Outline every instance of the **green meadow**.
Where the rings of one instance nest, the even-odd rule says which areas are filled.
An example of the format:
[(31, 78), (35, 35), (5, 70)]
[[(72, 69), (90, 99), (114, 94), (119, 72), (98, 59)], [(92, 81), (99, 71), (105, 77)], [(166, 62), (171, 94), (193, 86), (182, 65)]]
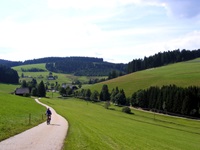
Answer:
[[(95, 78), (101, 79), (99, 78), (104, 78), (106, 77), (102, 77), (88, 76), (90, 77), (84, 76), (74, 76), (73, 74), (55, 73), (53, 71), (53, 76), (57, 76), (59, 78), (55, 80), (47, 80), (47, 76), (49, 75), (49, 71), (45, 68), (45, 63), (41, 63), (43, 64), (37, 64), (25, 65), (13, 67), (12, 68), (17, 71), (20, 78), (20, 81), (24, 80), (29, 81), (31, 81), (33, 77), (34, 78), (36, 79), (38, 83), (42, 80), (45, 82), (53, 83), (58, 82), (58, 84), (60, 84), (65, 83), (70, 84), (75, 81), (78, 80), (83, 83), (87, 82), (91, 79), (97, 79)], [(39, 72), (23, 72), (22, 69), (27, 70), (32, 68), (42, 69), (45, 71)], [(21, 78), (22, 73), (25, 74), (23, 75), (29, 77), (27, 78)]]
[(82, 87), (84, 88), (88, 88), (92, 90), (92, 91), (96, 90), (100, 92), (103, 85), (103, 84), (107, 84), (110, 92), (112, 91), (112, 89), (117, 87), (120, 89), (124, 89), (126, 96), (130, 97), (133, 93), (140, 89), (145, 89), (150, 87), (151, 86), (157, 86), (162, 87), (160, 86), (174, 84), (178, 86), (185, 87), (196, 85), (196, 86), (200, 86), (200, 58), (197, 59), (193, 60), (190, 61), (177, 63), (161, 67), (149, 69), (142, 71), (140, 71), (130, 74), (117, 78), (103, 82), (93, 85), (86, 85)]
[(68, 120), (69, 124), (69, 128), (67, 137), (65, 141), (64, 149), (69, 150), (83, 149), (92, 150), (99, 150), (103, 149), (110, 150), (120, 150), (124, 149), (129, 150), (137, 149), (144, 150), (159, 150), (163, 149), (168, 150), (200, 150), (200, 143), (199, 145), (200, 138), (200, 121), (191, 120), (161, 115), (132, 109), (132, 114), (126, 114), (121, 111), (122, 107), (112, 106), (111, 105), (110, 109), (106, 109), (103, 107), (104, 103), (93, 103), (73, 98), (63, 100), (54, 98), (55, 99), (41, 99), (41, 101), (51, 106), (60, 114)]
[(31, 98), (22, 97), (10, 94), (14, 91), (16, 87), (19, 87), (19, 85), (14, 85), (0, 84), (0, 141), (9, 137), (15, 135), (35, 126), (42, 122), (44, 122), (43, 116), (45, 113), (45, 107), (42, 106), (38, 104)]

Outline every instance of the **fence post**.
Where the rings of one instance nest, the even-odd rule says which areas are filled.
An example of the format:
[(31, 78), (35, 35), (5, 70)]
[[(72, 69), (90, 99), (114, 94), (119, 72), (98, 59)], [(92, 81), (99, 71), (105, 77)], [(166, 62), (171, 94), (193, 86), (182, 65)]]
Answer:
[(31, 114), (29, 114), (29, 126), (31, 123)]

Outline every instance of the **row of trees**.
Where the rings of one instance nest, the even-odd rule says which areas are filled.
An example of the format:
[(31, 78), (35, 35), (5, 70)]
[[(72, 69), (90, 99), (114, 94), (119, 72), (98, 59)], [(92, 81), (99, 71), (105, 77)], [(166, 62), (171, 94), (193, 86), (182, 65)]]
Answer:
[(33, 68), (27, 69), (21, 68), (21, 71), (24, 72), (45, 72), (46, 70), (38, 68)]
[(178, 87), (174, 85), (170, 85), (168, 86), (164, 86), (160, 88), (158, 87), (151, 87), (145, 90), (140, 90), (134, 93), (131, 98), (131, 102), (132, 106), (150, 109), (155, 109), (160, 110), (166, 112), (179, 114), (184, 115), (200, 117), (200, 87), (192, 86), (186, 88)]
[(15, 84), (19, 83), (19, 77), (17, 71), (14, 70), (4, 65), (1, 65), (0, 63), (0, 82), (3, 83), (8, 83)]
[(127, 72), (128, 73), (130, 73), (146, 69), (151, 68), (157, 67), (173, 63), (190, 60), (193, 59), (200, 57), (200, 49), (191, 51), (189, 50), (184, 50), (180, 51), (178, 48), (178, 50), (163, 52), (162, 54), (161, 52), (149, 57), (144, 57), (144, 59), (135, 59), (132, 61), (128, 63)]
[(116, 72), (118, 71), (114, 70), (110, 72), (108, 76), (108, 80), (116, 78), (120, 76), (122, 76), (126, 74), (122, 72)]
[(104, 101), (111, 102), (116, 105), (140, 107), (141, 108), (149, 110), (157, 110), (157, 111), (171, 114), (182, 115), (197, 117), (200, 117), (200, 87), (195, 86), (191, 86), (186, 88), (178, 87), (174, 85), (170, 85), (161, 87), (162, 88), (156, 87), (151, 87), (145, 90), (140, 90), (132, 94), (131, 98), (127, 98), (123, 89), (118, 90), (118, 87), (112, 89), (111, 93), (109, 92), (108, 87), (107, 85), (103, 85), (101, 90), (100, 93), (96, 90), (92, 92), (90, 89), (83, 89), (74, 93), (74, 96), (83, 99), (90, 101)]
[(92, 93), (90, 89), (83, 89), (79, 91), (77, 91), (74, 93), (75, 97), (76, 97), (90, 101), (110, 101), (115, 104), (118, 105), (129, 105), (129, 99), (127, 99), (125, 93), (123, 89), (120, 89), (119, 91), (118, 87), (117, 87), (110, 92), (112, 93), (110, 93), (107, 85), (103, 85), (101, 90), (99, 94), (99, 92), (95, 90)]
[(48, 63), (53, 63), (61, 61), (69, 60), (74, 61), (80, 61), (95, 62), (103, 62), (103, 58), (89, 57), (44, 57), (46, 58), (41, 58), (29, 60), (23, 61), (25, 62), (19, 61), (12, 61), (0, 59), (0, 64), (7, 65), (5, 66), (11, 67), (23, 65), (30, 64)]
[(44, 83), (42, 80), (38, 85), (37, 82), (35, 79), (31, 79), (33, 80), (29, 82), (25, 82), (27, 81), (23, 80), (21, 86), (23, 88), (29, 88), (30, 92), (31, 90), (30, 95), (32, 96), (45, 97), (46, 95), (46, 88)]

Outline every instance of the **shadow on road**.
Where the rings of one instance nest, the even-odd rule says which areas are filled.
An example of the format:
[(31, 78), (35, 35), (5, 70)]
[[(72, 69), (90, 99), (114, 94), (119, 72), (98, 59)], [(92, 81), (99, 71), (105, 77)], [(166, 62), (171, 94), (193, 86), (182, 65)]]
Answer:
[(62, 126), (59, 124), (50, 124), (48, 125), (57, 126)]

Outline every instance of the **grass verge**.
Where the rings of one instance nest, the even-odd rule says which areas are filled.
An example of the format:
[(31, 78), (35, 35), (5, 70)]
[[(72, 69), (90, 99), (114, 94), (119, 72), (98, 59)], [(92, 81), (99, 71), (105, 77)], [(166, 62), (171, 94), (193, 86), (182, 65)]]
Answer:
[(4, 93), (0, 92), (0, 107), (1, 105), (0, 114), (0, 141), (10, 137), (35, 126), (44, 121), (43, 116), (41, 115), (45, 114), (45, 107), (42, 106), (38, 104), (31, 98), (22, 97)]

